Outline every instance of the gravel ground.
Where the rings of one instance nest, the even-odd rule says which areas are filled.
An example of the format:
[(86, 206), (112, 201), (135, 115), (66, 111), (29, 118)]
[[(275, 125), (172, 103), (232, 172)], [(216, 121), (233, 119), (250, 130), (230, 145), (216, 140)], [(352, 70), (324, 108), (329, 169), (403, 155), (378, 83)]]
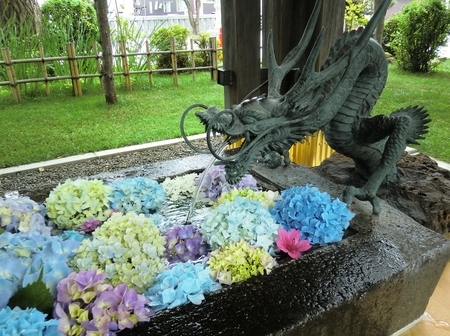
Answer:
[[(44, 195), (35, 195), (34, 192), (47, 193), (56, 186), (68, 178), (74, 179), (79, 178), (83, 178), (107, 172), (117, 171), (129, 168), (141, 166), (157, 162), (164, 161), (191, 156), (197, 154), (183, 142), (166, 146), (156, 147), (151, 149), (102, 158), (71, 164), (36, 170), (23, 172), (7, 175), (0, 175), (0, 197), (8, 193), (16, 191), (23, 195), (27, 195), (35, 201), (41, 200)], [(192, 142), (197, 146), (204, 148), (204, 140), (197, 140)]]

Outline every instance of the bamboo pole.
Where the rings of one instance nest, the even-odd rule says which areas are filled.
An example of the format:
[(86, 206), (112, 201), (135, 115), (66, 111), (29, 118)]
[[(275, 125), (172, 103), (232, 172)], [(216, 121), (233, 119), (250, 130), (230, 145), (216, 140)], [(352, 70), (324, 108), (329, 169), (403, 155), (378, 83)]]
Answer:
[(21, 100), (20, 90), (16, 82), (16, 78), (14, 69), (11, 58), (10, 52), (8, 48), (2, 48), (2, 50), (3, 58), (5, 62), (5, 66), (9, 81), (13, 97), (16, 102), (20, 102)]
[(101, 58), (98, 53), (97, 43), (95, 42), (93, 42), (93, 50), (95, 54), (95, 57), (96, 65), (99, 76), (101, 88), (104, 89), (102, 77), (101, 66), (100, 62), (100, 58)]
[(174, 80), (174, 84), (177, 86), (179, 85), (178, 78), (177, 62), (175, 44), (175, 39), (174, 37), (170, 37), (170, 48), (172, 63), (173, 76)]
[(150, 54), (151, 56), (150, 50), (149, 41), (147, 38), (146, 43), (146, 50), (147, 54), (146, 56), (147, 60), (147, 64), (149, 73), (149, 82), (152, 87), (154, 85), (153, 78), (153, 74), (151, 60)]
[(210, 37), (209, 42), (209, 48), (211, 49), (210, 54), (211, 63), (212, 67), (211, 72), (211, 79), (216, 82), (217, 82), (218, 76), (218, 66), (217, 55), (218, 57), (217, 48), (217, 41), (216, 37)]
[(75, 96), (82, 96), (81, 84), (80, 83), (79, 76), (79, 72), (77, 62), (76, 54), (74, 44), (73, 42), (69, 42), (68, 44), (67, 42), (67, 51), (69, 62), (69, 66), (71, 74), (73, 91)]
[(196, 79), (195, 63), (195, 59), (194, 44), (192, 39), (190, 39), (191, 55), (191, 67), (193, 68), (192, 72), (192, 76), (194, 83)]
[(131, 91), (132, 89), (129, 66), (128, 61), (126, 48), (126, 44), (124, 40), (120, 40), (120, 47), (122, 63), (123, 71), (125, 79), (125, 82), (127, 90)]
[(42, 45), (39, 45), (39, 50), (40, 56), (42, 59), (42, 71), (43, 77), (45, 80), (45, 87), (46, 95), (49, 96), (50, 94), (50, 92), (48, 78), (47, 72), (46, 63), (44, 59), (45, 53), (44, 55), (44, 50)]

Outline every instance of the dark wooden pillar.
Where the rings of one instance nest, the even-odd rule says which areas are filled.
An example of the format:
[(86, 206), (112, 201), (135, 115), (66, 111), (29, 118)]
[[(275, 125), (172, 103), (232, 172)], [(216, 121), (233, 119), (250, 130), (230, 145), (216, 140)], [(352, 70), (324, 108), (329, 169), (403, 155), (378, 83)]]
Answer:
[(231, 70), (233, 77), (231, 86), (225, 86), (225, 107), (229, 108), (233, 104), (241, 103), (239, 102), (260, 83), (260, 29), (261, 25), (260, 12), (260, 0), (221, 0), (222, 20), (223, 56), (223, 68), (226, 70)]
[[(224, 59), (223, 68), (232, 72), (232, 85), (225, 87), (225, 107), (228, 108), (234, 104), (240, 103), (244, 97), (266, 79), (266, 72), (261, 70), (261, 52), (260, 45), (262, 36), (262, 66), (266, 65), (266, 40), (269, 30), (273, 29), (274, 43), (277, 60), (280, 63), (291, 49), (297, 45), (301, 37), (315, 5), (315, 0), (262, 0), (262, 30), (261, 32), (260, 0), (221, 0), (223, 40), (223, 55)], [(323, 0), (321, 11), (309, 49), (299, 63), (297, 67), (301, 68), (305, 62), (311, 48), (322, 27), (326, 28), (325, 38), (322, 45), (317, 65), (317, 70), (326, 58), (330, 49), (338, 38), (342, 35), (344, 18), (345, 0)], [(286, 91), (293, 83), (293, 75), (287, 77), (281, 91)]]
[[(263, 19), (262, 23), (263, 33), (263, 68), (267, 63), (267, 37), (269, 30), (273, 30), (274, 44), (277, 61), (280, 64), (290, 50), (298, 44), (305, 29), (308, 21), (313, 11), (316, 1), (306, 0), (263, 0)], [(345, 0), (323, 0), (321, 10), (309, 48), (298, 64), (299, 69), (305, 64), (308, 54), (322, 27), (326, 29), (325, 36), (317, 64), (318, 70), (326, 58), (330, 49), (338, 38), (342, 35), (344, 18)], [(292, 84), (293, 76), (285, 80), (281, 91), (286, 91)], [(263, 75), (262, 80), (266, 80)]]
[[(297, 45), (301, 37), (314, 8), (316, 1), (304, 0), (263, 0), (263, 19), (262, 23), (263, 33), (263, 49), (266, 50), (266, 40), (269, 30), (273, 30), (275, 49), (278, 62), (282, 61), (286, 55), (293, 47)], [(325, 28), (326, 34), (322, 46), (319, 63), (322, 64), (328, 54), (329, 49), (333, 46), (336, 40), (342, 35), (344, 23), (345, 0), (323, 0), (320, 14), (312, 41), (312, 44), (322, 28)], [(266, 51), (263, 54), (263, 64), (265, 64)], [(300, 62), (304, 62), (306, 57)]]

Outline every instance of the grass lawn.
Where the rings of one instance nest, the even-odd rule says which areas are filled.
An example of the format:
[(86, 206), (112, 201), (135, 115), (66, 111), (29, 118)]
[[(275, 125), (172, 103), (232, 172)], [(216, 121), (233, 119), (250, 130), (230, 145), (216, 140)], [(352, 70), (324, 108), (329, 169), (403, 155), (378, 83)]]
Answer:
[(425, 140), (421, 140), (419, 146), (413, 145), (411, 146), (428, 155), (446, 162), (450, 162), (450, 147), (448, 143), (450, 139), (450, 62), (449, 59), (436, 68), (434, 72), (427, 74), (412, 74), (398, 69), (394, 66), (390, 67), (389, 72), (388, 81), (382, 94), (375, 107), (373, 114), (388, 114), (399, 108), (414, 105), (424, 106), (428, 110), (431, 120), (429, 124), (429, 130)]
[[(43, 85), (37, 86), (41, 89), (22, 94), (23, 101), (19, 104), (13, 101), (9, 88), (0, 86), (0, 168), (124, 146), (180, 137), (179, 123), (182, 112), (191, 104), (198, 103), (223, 107), (223, 87), (210, 80), (209, 73), (198, 73), (195, 83), (190, 74), (181, 75), (178, 86), (174, 86), (171, 75), (155, 75), (155, 85), (150, 87), (145, 79), (133, 83), (133, 92), (126, 91), (120, 82), (115, 82), (120, 103), (110, 106), (105, 103), (103, 92), (97, 85), (82, 85), (83, 97), (72, 97), (70, 85), (63, 86), (59, 83), (53, 83), (50, 97), (45, 97)], [(441, 160), (450, 162), (450, 147), (447, 143), (450, 135), (450, 59), (437, 68), (435, 72), (428, 74), (415, 74), (407, 73), (390, 66), (389, 78), (386, 87), (375, 108), (374, 114), (382, 113), (387, 114), (399, 108), (411, 105), (423, 105), (429, 111), (431, 120), (429, 133), (417, 148), (422, 152)], [(192, 113), (186, 122), (189, 135), (201, 133), (205, 130)]]
[[(35, 162), (119, 147), (181, 137), (179, 126), (180, 118), (184, 110), (194, 102), (223, 107), (223, 87), (211, 81), (209, 73), (200, 73), (194, 82), (191, 75), (182, 75), (179, 80), (179, 86), (175, 86), (171, 75), (156, 76), (154, 87), (149, 87), (148, 82), (134, 83), (132, 92), (126, 90), (117, 82), (117, 92), (119, 103), (115, 105), (106, 105), (102, 90), (94, 86), (83, 86), (83, 97), (72, 97), (70, 87), (51, 90), (51, 95), (46, 98), (44, 93), (22, 94), (23, 101), (19, 104), (13, 101), (9, 89), (0, 90), (0, 168)], [(191, 118), (186, 119), (188, 135), (203, 133), (204, 128), (191, 112)]]

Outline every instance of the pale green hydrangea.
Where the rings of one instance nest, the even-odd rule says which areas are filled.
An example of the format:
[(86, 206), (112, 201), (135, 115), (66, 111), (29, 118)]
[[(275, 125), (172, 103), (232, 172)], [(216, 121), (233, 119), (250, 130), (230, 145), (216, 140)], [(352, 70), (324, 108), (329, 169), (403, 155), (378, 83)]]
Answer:
[(91, 180), (81, 179), (74, 180), (68, 179), (62, 184), (60, 184), (50, 192), (49, 196), (46, 200), (45, 205), (47, 209), (47, 214), (60, 229), (75, 229), (79, 227), (88, 219), (95, 219), (102, 222), (106, 220), (110, 214), (108, 196), (111, 188), (98, 179)]
[(146, 289), (152, 286), (155, 278), (165, 267), (165, 260), (163, 256), (165, 249), (165, 239), (151, 219), (142, 214), (137, 214), (129, 211), (127, 214), (115, 213), (101, 226), (94, 231), (92, 240), (85, 239), (77, 251), (72, 265), (80, 270), (98, 270), (108, 274), (108, 280), (114, 287), (124, 282), (139, 293), (143, 293)]
[(223, 192), (217, 201), (217, 204), (223, 204), (229, 202), (233, 202), (236, 198), (238, 196), (245, 198), (249, 200), (255, 200), (260, 202), (265, 207), (269, 208), (274, 206), (276, 201), (281, 199), (279, 192), (270, 191), (257, 191), (248, 187), (244, 189), (237, 189), (235, 188), (225, 192)]
[[(167, 196), (171, 201), (176, 202), (182, 200), (193, 198), (194, 195), (198, 187), (196, 186), (195, 180), (199, 175), (195, 173), (178, 176), (171, 178), (167, 178), (161, 183), (165, 191)], [(200, 196), (203, 198), (205, 198), (203, 191)]]
[(210, 257), (207, 263), (209, 265), (212, 277), (222, 284), (230, 285), (233, 283), (242, 281), (257, 275), (269, 274), (273, 268), (277, 265), (276, 260), (266, 251), (262, 248), (252, 246), (243, 240), (225, 245), (220, 248), (211, 252)]

